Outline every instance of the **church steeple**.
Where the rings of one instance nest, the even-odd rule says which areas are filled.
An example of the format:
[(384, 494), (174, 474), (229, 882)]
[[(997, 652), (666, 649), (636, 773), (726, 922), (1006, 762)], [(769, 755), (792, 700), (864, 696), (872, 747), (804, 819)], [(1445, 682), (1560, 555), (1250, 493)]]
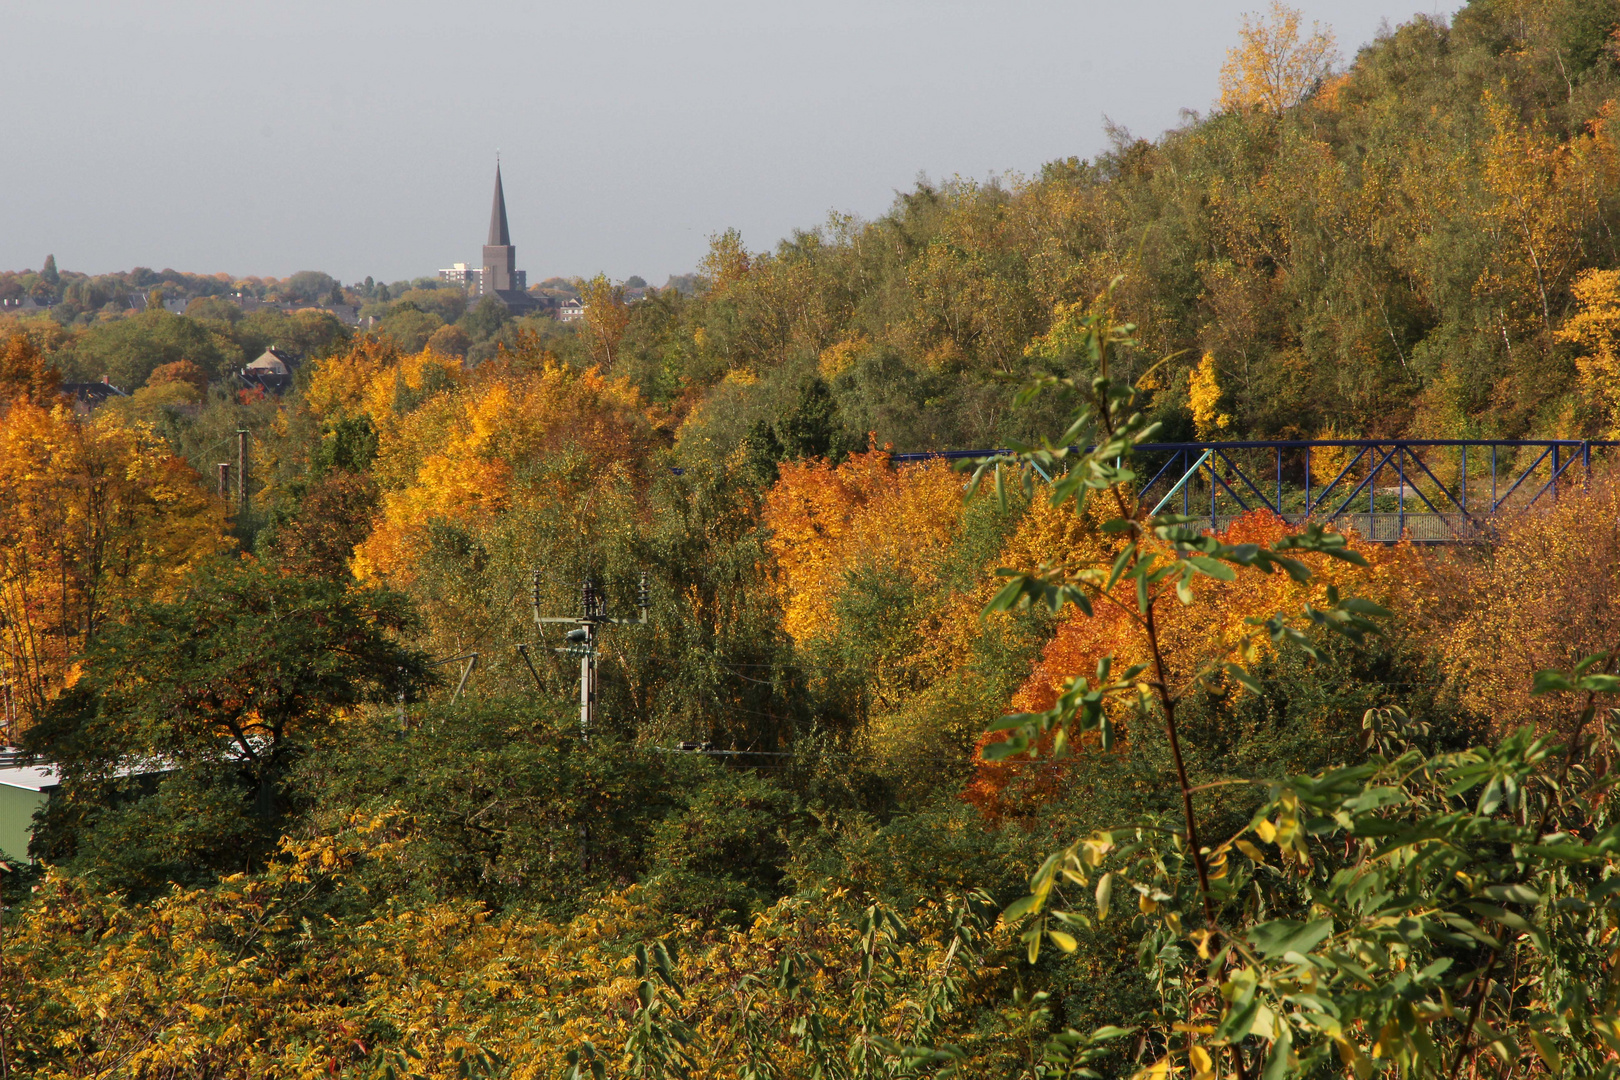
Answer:
[(511, 245), (499, 163), (498, 162), (488, 240), (487, 245), (493, 247)]
[(488, 240), (483, 249), (483, 270), (480, 292), (486, 294), (523, 293), (526, 287), (524, 276), (516, 270), (515, 249), (510, 240), (499, 161), (498, 160)]

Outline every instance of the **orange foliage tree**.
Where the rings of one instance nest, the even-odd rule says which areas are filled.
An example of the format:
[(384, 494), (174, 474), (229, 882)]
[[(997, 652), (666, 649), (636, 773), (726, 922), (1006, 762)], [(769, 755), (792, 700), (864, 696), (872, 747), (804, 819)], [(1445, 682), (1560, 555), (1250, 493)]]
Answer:
[(44, 354), (29, 336), (19, 331), (9, 336), (0, 348), (0, 410), (6, 402), (20, 398), (43, 404), (55, 396), (59, 382), (59, 372), (45, 361)]
[[(380, 436), (375, 472), (384, 489), (376, 529), (356, 550), (354, 568), (357, 577), (409, 581), (420, 531), (435, 520), (472, 524), (484, 522), (508, 508), (523, 482), (526, 468), (536, 462), (569, 460), (578, 465), (573, 483), (589, 487), (598, 475), (618, 471), (640, 472), (657, 439), (655, 421), (637, 392), (625, 379), (608, 379), (594, 369), (581, 373), (544, 357), (537, 371), (517, 372), (497, 362), (481, 366), (478, 379), (445, 387), (408, 413), (395, 412), (377, 391), (387, 377), (373, 379), (364, 399)], [(430, 371), (438, 361), (427, 353), (401, 359), (395, 380), (409, 388), (412, 373)], [(525, 490), (524, 499), (548, 497), (544, 492)]]
[(762, 519), (772, 535), (767, 545), (777, 568), (777, 586), (784, 606), (783, 625), (788, 634), (801, 643), (836, 630), (834, 603), (849, 571), (860, 561), (880, 563), (920, 580), (932, 576), (940, 554), (959, 529), (963, 501), (961, 482), (942, 461), (891, 468), (887, 451), (871, 450), (835, 467), (821, 460), (782, 465), (779, 481), (767, 497)]
[[(1256, 637), (1256, 623), (1278, 612), (1306, 604), (1326, 606), (1329, 588), (1382, 601), (1400, 586), (1395, 558), (1378, 545), (1353, 545), (1370, 563), (1366, 567), (1314, 554), (1299, 557), (1314, 573), (1303, 583), (1285, 574), (1242, 575), (1231, 581), (1213, 579), (1203, 587), (1210, 602), (1193, 605), (1168, 605), (1162, 609), (1159, 632), (1172, 681), (1186, 683), (1206, 664), (1238, 653), (1250, 664), (1276, 648), (1271, 641)], [(1115, 665), (1124, 667), (1152, 661), (1138, 626), (1129, 618), (1128, 584), (1115, 586), (1122, 604), (1097, 603), (1092, 617), (1073, 610), (1061, 624), (1011, 703), (1016, 712), (1040, 712), (1053, 708), (1073, 679), (1093, 674), (1104, 657), (1112, 656)], [(1239, 517), (1220, 536), (1221, 543), (1269, 545), (1298, 531), (1268, 511), (1256, 510)], [(964, 797), (989, 812), (999, 812), (1002, 796), (1022, 762), (981, 761)], [(1128, 737), (1129, 707), (1118, 699), (1108, 706), (1117, 712), (1117, 728)], [(1002, 737), (993, 731), (980, 740), (982, 746)], [(1051, 764), (1060, 769), (1070, 760), (1061, 759)], [(1168, 550), (1168, 546), (1155, 541), (1154, 550)]]
[(207, 494), (200, 477), (145, 425), (126, 425), (111, 414), (81, 419), (64, 403), (48, 408), (21, 398), (5, 406), (0, 429), (0, 685), (8, 727), (24, 724), (75, 678), (73, 662), (107, 620), (116, 618), (130, 599), (164, 596), (198, 562), (225, 546), (223, 508)]

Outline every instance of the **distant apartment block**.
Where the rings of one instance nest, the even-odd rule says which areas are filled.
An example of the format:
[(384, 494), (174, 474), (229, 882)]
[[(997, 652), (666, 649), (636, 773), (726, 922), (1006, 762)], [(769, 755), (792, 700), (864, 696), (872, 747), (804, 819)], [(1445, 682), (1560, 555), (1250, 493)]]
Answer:
[(472, 267), (462, 262), (456, 262), (451, 267), (438, 270), (438, 279), (448, 285), (463, 287), (477, 295), (481, 287), (482, 271), (481, 267)]

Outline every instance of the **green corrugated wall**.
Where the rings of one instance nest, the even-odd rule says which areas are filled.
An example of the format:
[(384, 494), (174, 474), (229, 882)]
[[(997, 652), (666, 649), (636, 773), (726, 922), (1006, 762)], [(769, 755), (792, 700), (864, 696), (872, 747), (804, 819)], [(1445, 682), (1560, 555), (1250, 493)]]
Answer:
[(28, 848), (34, 812), (48, 801), (48, 793), (0, 784), (0, 854), (21, 862), (28, 862)]

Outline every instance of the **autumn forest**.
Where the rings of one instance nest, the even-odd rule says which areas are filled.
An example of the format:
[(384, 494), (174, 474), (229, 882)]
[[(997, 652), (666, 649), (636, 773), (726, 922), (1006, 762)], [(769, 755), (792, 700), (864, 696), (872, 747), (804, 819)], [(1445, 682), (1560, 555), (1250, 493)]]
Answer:
[[(578, 322), (523, 314), (431, 279), (347, 286), (321, 273), (236, 281), (167, 271), (0, 273), (0, 700), (9, 768), (54, 770), (27, 846), (0, 864), (0, 1078), (1023, 1078), (1620, 1076), (1620, 826), (1612, 797), (1620, 733), (1620, 479), (1602, 464), (1474, 544), (1385, 543), (1255, 510), (1219, 529), (1146, 505), (1134, 447), (1177, 439), (1620, 439), (1620, 5), (1611, 0), (1475, 0), (1450, 19), (1415, 17), (1344, 58), (1329, 31), (1279, 3), (1236, 26), (1213, 108), (1152, 141), (1118, 129), (1096, 159), (1057, 158), (1034, 175), (918, 183), (873, 221), (836, 215), (763, 251), (724, 231), (696, 271), (658, 288), (600, 277), (545, 283), (583, 306)], [(292, 364), (287, 386), (245, 381), (240, 369), (272, 346)], [(897, 453), (1002, 447), (1007, 454), (960, 461)], [(596, 678), (588, 719), (579, 706), (582, 658)]]

